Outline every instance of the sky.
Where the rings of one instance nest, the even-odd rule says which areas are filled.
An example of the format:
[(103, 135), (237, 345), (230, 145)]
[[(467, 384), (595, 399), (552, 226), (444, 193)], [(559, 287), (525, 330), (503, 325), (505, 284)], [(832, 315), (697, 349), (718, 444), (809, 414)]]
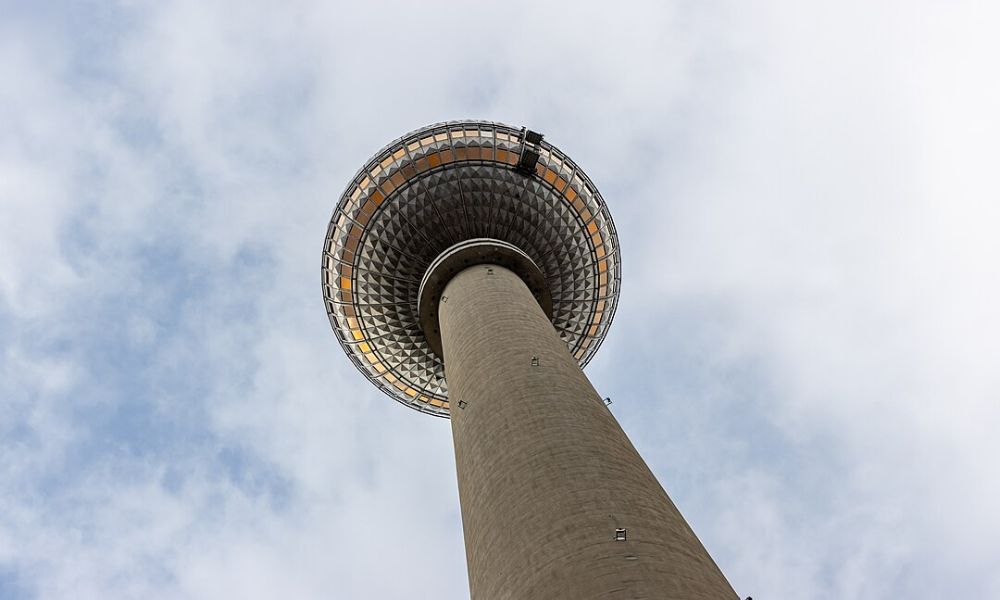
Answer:
[(449, 422), (408, 410), (380, 394), (349, 364), (329, 327), (320, 289), (320, 256), (328, 219), (348, 179), (381, 146), (413, 129), (442, 120), (477, 118), (530, 126), (582, 164), (605, 197), (620, 234), (624, 274), (619, 313), (587, 374), (741, 597), (763, 599), (1000, 598), (1000, 360), (1000, 110), (998, 4), (984, 1), (509, 2), (24, 2), (0, 0), (0, 599), (468, 598), (468, 587)]

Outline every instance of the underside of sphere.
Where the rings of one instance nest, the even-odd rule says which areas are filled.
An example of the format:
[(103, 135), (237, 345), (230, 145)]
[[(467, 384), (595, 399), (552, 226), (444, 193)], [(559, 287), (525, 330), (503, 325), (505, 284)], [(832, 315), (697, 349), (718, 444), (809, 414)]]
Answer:
[(340, 199), (329, 228), (323, 255), (323, 289), (330, 321), (344, 349), (357, 367), (384, 392), (410, 407), (439, 416), (449, 415), (448, 389), (441, 357), (431, 349), (421, 327), (418, 311), (420, 284), (432, 262), (446, 249), (474, 238), (489, 238), (509, 243), (527, 255), (540, 269), (552, 301), (552, 324), (581, 367), (593, 356), (605, 334), (616, 307), (620, 280), (619, 250), (614, 225), (601, 196), (582, 170), (562, 153), (533, 133), (495, 123), (466, 121), (435, 125), (410, 134), (384, 148), (357, 174)]

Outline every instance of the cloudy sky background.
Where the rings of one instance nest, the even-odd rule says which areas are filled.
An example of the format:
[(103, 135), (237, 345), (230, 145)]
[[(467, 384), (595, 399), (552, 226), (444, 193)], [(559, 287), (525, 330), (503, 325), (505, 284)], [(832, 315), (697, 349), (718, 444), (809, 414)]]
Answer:
[(648, 3), (212, 2), (35, 3), (0, 0), (0, 598), (366, 598), (468, 598), (468, 591), (449, 423), (404, 409), (373, 389), (343, 356), (325, 317), (319, 283), (321, 244), (334, 203), (351, 174), (384, 143), (424, 124), (458, 118), (485, 118), (534, 127), (584, 165), (607, 199), (621, 235), (625, 277), (618, 317), (588, 374), (741, 596), (763, 599), (1000, 598), (1000, 367), (1000, 240), (998, 7), (992, 2), (652, 2)]

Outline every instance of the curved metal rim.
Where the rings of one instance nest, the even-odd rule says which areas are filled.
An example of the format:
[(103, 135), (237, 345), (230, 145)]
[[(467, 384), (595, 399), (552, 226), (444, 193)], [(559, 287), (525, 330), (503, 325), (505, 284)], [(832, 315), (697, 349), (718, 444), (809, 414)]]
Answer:
[(480, 265), (495, 265), (509, 269), (519, 276), (532, 293), (547, 316), (552, 318), (552, 300), (549, 287), (540, 268), (526, 253), (510, 243), (490, 238), (474, 238), (454, 245), (445, 250), (431, 263), (422, 279), (418, 296), (418, 313), (421, 326), (431, 349), (443, 360), (444, 355), (438, 321), (438, 310), (443, 291), (454, 276), (468, 268)]

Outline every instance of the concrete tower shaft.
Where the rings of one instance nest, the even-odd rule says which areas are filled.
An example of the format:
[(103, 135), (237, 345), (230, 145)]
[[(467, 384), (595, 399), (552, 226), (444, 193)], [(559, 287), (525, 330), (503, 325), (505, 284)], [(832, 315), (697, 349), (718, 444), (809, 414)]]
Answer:
[(438, 310), (446, 375), (450, 391), (452, 424), (472, 600), (514, 599), (671, 598), (698, 600), (737, 598), (735, 592), (650, 471), (585, 375), (526, 285), (514, 272), (488, 263), (464, 269), (446, 285)]

